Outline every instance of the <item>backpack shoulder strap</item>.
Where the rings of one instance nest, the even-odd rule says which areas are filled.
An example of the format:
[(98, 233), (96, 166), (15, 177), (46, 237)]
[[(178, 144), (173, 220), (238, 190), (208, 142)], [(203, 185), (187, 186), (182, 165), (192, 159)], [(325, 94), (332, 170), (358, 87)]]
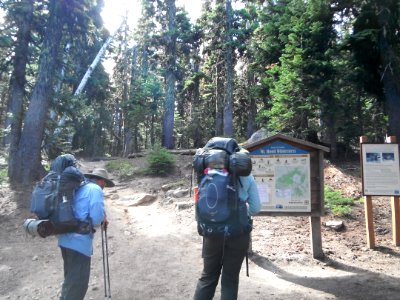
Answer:
[(241, 181), (239, 176), (237, 176), (237, 179), (241, 187), (243, 187), (243, 185)]
[(88, 178), (84, 177), (84, 179), (81, 183), (79, 187), (79, 188), (82, 187), (87, 184), (91, 182)]

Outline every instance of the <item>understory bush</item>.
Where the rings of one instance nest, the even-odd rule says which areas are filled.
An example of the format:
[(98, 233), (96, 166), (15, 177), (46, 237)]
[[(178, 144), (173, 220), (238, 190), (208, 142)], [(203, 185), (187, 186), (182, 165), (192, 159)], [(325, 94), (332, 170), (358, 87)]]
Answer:
[(172, 154), (168, 150), (164, 148), (157, 144), (149, 153), (147, 156), (148, 163), (147, 174), (164, 176), (168, 174), (172, 173), (175, 167), (175, 160)]
[(325, 186), (324, 190), (325, 198), (325, 206), (330, 209), (333, 215), (338, 216), (343, 216), (350, 215), (352, 210), (352, 206), (354, 205), (354, 201), (352, 198), (343, 196), (340, 192), (335, 190), (328, 186)]
[(135, 174), (140, 172), (141, 171), (137, 169), (132, 162), (132, 161), (125, 159), (127, 160), (113, 160), (109, 161), (106, 163), (106, 167), (107, 171), (108, 171), (119, 176), (123, 178), (131, 177)]
[(0, 185), (2, 185), (2, 184), (7, 182), (8, 180), (7, 169), (5, 168), (0, 167)]

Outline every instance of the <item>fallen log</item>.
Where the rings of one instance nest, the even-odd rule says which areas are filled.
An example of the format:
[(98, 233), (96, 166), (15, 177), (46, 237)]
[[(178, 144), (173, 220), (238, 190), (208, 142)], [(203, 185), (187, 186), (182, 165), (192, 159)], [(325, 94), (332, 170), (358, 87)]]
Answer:
[(131, 158), (144, 157), (145, 155), (145, 153), (132, 153), (128, 155), (127, 158)]
[(196, 153), (196, 149), (177, 149), (175, 150), (168, 150), (170, 153), (178, 155), (194, 155)]

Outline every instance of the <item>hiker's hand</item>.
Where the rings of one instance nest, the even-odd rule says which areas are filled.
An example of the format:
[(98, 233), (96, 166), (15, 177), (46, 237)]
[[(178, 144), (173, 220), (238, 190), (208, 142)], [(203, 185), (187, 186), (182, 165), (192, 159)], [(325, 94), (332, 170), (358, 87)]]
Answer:
[(107, 218), (105, 215), (103, 222), (102, 221), (101, 225), (105, 231), (107, 228), (109, 223)]

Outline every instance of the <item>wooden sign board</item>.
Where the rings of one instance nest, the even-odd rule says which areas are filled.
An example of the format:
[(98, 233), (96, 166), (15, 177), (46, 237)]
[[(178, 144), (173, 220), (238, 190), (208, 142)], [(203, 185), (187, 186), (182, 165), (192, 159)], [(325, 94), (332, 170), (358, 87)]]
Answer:
[(257, 183), (262, 206), (261, 214), (272, 215), (304, 215), (319, 216), (323, 214), (323, 189), (324, 185), (323, 180), (323, 152), (329, 152), (328, 148), (305, 141), (285, 136), (279, 134), (257, 142), (244, 146), (250, 153), (253, 165), (252, 173)]

